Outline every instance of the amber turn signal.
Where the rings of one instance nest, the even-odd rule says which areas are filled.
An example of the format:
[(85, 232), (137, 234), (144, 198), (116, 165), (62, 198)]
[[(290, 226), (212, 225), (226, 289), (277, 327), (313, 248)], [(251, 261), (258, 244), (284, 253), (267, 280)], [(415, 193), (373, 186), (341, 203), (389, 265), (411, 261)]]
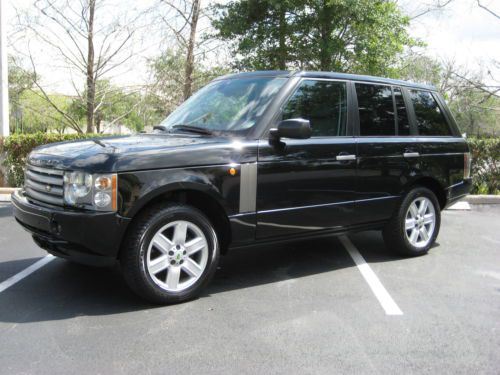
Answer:
[(116, 211), (117, 207), (117, 177), (115, 173), (113, 176), (112, 174), (112, 209)]

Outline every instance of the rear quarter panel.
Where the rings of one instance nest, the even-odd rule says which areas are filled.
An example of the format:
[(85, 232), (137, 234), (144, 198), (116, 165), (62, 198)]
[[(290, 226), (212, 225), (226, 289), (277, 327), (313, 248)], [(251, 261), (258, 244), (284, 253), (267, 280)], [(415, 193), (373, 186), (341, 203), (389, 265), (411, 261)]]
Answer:
[(470, 152), (465, 139), (458, 137), (417, 137), (417, 141), (421, 157), (420, 159), (421, 167), (419, 168), (423, 176), (431, 177), (437, 180), (444, 189), (464, 181), (464, 153)]

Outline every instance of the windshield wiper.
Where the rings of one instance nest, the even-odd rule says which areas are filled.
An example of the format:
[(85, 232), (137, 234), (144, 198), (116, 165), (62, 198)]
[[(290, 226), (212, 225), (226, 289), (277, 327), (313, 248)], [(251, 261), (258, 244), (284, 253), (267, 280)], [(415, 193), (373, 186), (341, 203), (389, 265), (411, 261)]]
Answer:
[(171, 127), (173, 129), (201, 134), (206, 135), (213, 135), (213, 132), (205, 128), (190, 125), (184, 124), (179, 124)]

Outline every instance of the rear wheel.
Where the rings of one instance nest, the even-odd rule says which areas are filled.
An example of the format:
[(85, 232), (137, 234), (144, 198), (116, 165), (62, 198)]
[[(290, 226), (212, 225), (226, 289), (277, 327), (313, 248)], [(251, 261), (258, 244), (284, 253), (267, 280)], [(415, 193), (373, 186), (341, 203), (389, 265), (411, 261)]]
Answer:
[(166, 206), (156, 206), (142, 214), (130, 231), (123, 246), (120, 259), (124, 276), (129, 286), (140, 296), (152, 302), (164, 304), (176, 303), (188, 300), (197, 296), (211, 279), (216, 269), (219, 257), (219, 248), (216, 233), (212, 225), (203, 213), (195, 208), (186, 205), (170, 204)]
[(384, 240), (386, 244), (391, 250), (407, 255), (414, 256), (426, 254), (435, 241), (439, 232), (440, 226), (440, 207), (437, 199), (434, 193), (428, 189), (421, 186), (410, 191), (403, 200), (398, 210), (394, 216), (385, 227), (383, 231)]

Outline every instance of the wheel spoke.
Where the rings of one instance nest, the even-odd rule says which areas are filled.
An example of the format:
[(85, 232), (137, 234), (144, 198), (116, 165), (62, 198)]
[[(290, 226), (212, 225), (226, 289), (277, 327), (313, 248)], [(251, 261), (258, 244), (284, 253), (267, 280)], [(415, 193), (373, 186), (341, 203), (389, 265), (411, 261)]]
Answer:
[(410, 240), (410, 243), (415, 244), (417, 242), (419, 234), (419, 231), (415, 228), (414, 228), (411, 233), (409, 240)]
[(187, 223), (185, 222), (179, 222), (175, 227), (174, 231), (173, 240), (174, 244), (178, 245), (176, 244), (184, 245), (186, 240), (187, 230)]
[(424, 216), (424, 221), (423, 223), (427, 225), (428, 224), (432, 224), (434, 221), (434, 215), (433, 213), (429, 213)]
[(193, 260), (189, 258), (188, 257), (182, 266), (182, 269), (187, 272), (190, 276), (194, 277), (198, 277), (202, 272), (202, 270), (198, 264)]
[(198, 237), (194, 239), (185, 244), (185, 251), (186, 249), (188, 255), (191, 255), (199, 251), (205, 247), (206, 243), (204, 239), (200, 237)]
[(195, 223), (185, 220), (176, 220), (168, 223), (161, 227), (151, 239), (148, 248), (145, 262), (146, 270), (151, 278), (157, 286), (164, 290), (174, 292), (185, 290), (195, 284), (203, 274), (208, 262), (209, 252), (209, 244), (203, 231)]
[(405, 224), (405, 229), (408, 230), (415, 228), (415, 219), (411, 218), (410, 219), (406, 219)]
[(180, 278), (180, 268), (178, 267), (170, 267), (168, 270), (166, 282), (168, 288), (174, 290), (178, 288), (178, 286)]
[(153, 241), (153, 245), (161, 252), (166, 254), (173, 245), (173, 243), (166, 237), (163, 234), (159, 233), (154, 236)]
[(151, 274), (155, 275), (160, 272), (166, 269), (169, 265), (168, 261), (168, 257), (165, 255), (163, 255), (151, 261), (150, 262), (148, 268)]
[(418, 209), (415, 202), (414, 202), (410, 205), (409, 209), (410, 215), (415, 219), (418, 215)]
[(429, 234), (426, 227), (425, 226), (421, 226), (423, 227), (420, 230), (420, 235), (423, 241), (428, 241), (429, 237)]
[(426, 213), (428, 205), (428, 203), (427, 199), (423, 199), (420, 204), (420, 206), (418, 212), (420, 215), (424, 215)]

